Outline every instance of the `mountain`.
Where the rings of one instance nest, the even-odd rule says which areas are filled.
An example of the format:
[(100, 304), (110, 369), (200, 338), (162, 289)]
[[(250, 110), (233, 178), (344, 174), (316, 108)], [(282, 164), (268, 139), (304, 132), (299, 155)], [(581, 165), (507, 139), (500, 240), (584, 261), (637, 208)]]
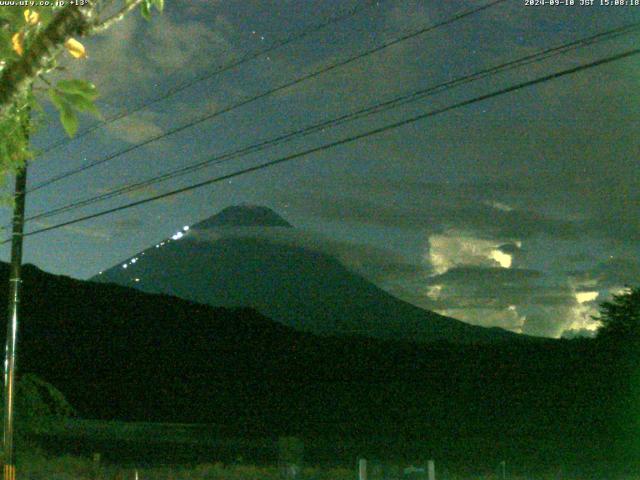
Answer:
[[(295, 330), (272, 321), (251, 309), (216, 308), (161, 294), (149, 294), (113, 284), (104, 284), (52, 275), (29, 265), (23, 271), (24, 282), (19, 339), (20, 371), (35, 373), (59, 388), (83, 416), (134, 420), (203, 421), (240, 425), (244, 422), (282, 427), (293, 417), (305, 424), (348, 421), (350, 409), (366, 407), (370, 397), (354, 398), (342, 384), (370, 382), (374, 388), (380, 381), (403, 382), (426, 375), (434, 379), (482, 371), (484, 360), (464, 365), (464, 355), (454, 361), (442, 359), (462, 350), (443, 345), (426, 346), (356, 337), (321, 337)], [(8, 266), (0, 262), (0, 301), (7, 301)], [(326, 411), (324, 400), (326, 395), (334, 395), (333, 407)], [(377, 399), (375, 403), (381, 410), (387, 407)], [(380, 398), (386, 398), (388, 393), (379, 392)]]
[[(600, 354), (591, 342), (547, 341), (477, 345), (432, 344), (428, 345), (357, 337), (322, 337), (300, 332), (269, 320), (254, 310), (216, 308), (164, 295), (149, 294), (121, 286), (83, 281), (49, 274), (26, 265), (18, 348), (19, 373), (33, 373), (56, 386), (84, 418), (177, 422), (208, 422), (222, 435), (272, 438), (279, 435), (300, 435), (316, 442), (304, 455), (311, 460), (324, 449), (326, 459), (352, 462), (356, 455), (434, 455), (426, 458), (457, 458), (464, 466), (473, 461), (495, 465), (503, 458), (554, 465), (578, 460), (590, 466), (605, 450), (609, 459), (614, 448), (624, 448), (622, 430), (637, 438), (633, 391), (625, 394), (636, 360), (624, 372), (612, 363), (610, 354)], [(0, 301), (7, 302), (8, 266), (0, 263)]]
[(181, 231), (96, 276), (91, 280), (128, 286), (151, 293), (163, 293), (214, 306), (254, 308), (270, 318), (299, 330), (318, 334), (361, 335), (379, 338), (426, 342), (445, 341), (468, 343), (523, 340), (521, 336), (496, 328), (489, 329), (475, 326), (419, 308), (392, 296), (354, 272), (350, 271), (332, 256), (295, 244), (295, 228), (273, 211), (265, 207), (238, 206), (226, 208), (216, 215)]
[(293, 228), (290, 224), (280, 216), (267, 207), (250, 205), (243, 205), (239, 206), (231, 206), (224, 209), (216, 215), (198, 224), (198, 228), (204, 229), (216, 227), (278, 227)]

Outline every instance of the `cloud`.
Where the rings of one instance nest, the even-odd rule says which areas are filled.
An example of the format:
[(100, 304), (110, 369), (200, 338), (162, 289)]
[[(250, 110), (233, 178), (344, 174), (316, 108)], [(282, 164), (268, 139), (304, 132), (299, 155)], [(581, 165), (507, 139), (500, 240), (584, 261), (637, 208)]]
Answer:
[(454, 268), (444, 273), (430, 277), (429, 282), (431, 284), (445, 283), (449, 285), (464, 285), (470, 282), (474, 283), (485, 282), (491, 284), (491, 288), (497, 288), (501, 286), (517, 284), (529, 286), (533, 280), (538, 280), (543, 275), (540, 271), (528, 269), (513, 269), (478, 266), (470, 266), (466, 265)]
[(445, 235), (433, 235), (429, 237), (428, 261), (436, 274), (443, 274), (453, 267), (460, 265), (480, 265), (490, 267), (500, 266), (506, 268), (510, 267), (512, 262), (512, 256), (500, 250), (500, 242), (476, 238), (456, 232), (449, 232)]
[(135, 232), (139, 230), (144, 227), (145, 223), (140, 217), (129, 217), (127, 218), (117, 219), (112, 223), (113, 227), (113, 230), (120, 234), (130, 232)]
[(485, 326), (499, 326), (515, 331), (536, 336), (559, 337), (565, 330), (576, 329), (586, 329), (594, 332), (599, 323), (591, 317), (597, 313), (596, 300), (599, 296), (599, 292), (585, 290), (585, 286), (571, 283), (568, 279), (557, 278), (538, 270), (529, 269), (488, 267), (480, 265), (471, 266), (467, 265), (452, 268), (444, 273), (430, 277), (425, 281), (424, 296), (420, 304), (441, 314), (450, 315), (474, 324)]
[(144, 21), (137, 12), (128, 16), (104, 34), (88, 40), (86, 46), (90, 57), (86, 62), (69, 61), (67, 66), (75, 77), (91, 79), (97, 84), (101, 93), (107, 100), (115, 94), (131, 92), (131, 85), (136, 85), (142, 97), (154, 90), (161, 78), (174, 74), (185, 76), (199, 72), (206, 67), (210, 67), (210, 59), (214, 56), (232, 56), (236, 53), (229, 40), (234, 28), (220, 14), (213, 25), (200, 17), (189, 17), (178, 11), (168, 8), (164, 15), (154, 15), (151, 22)]
[(489, 206), (496, 209), (501, 211), (508, 212), (513, 211), (513, 207), (510, 206), (504, 203), (495, 201), (486, 201), (482, 203), (484, 203)]
[(596, 286), (601, 289), (616, 290), (622, 287), (636, 285), (640, 283), (640, 261), (634, 258), (613, 256), (603, 262), (598, 263), (588, 269), (569, 272), (569, 276), (578, 284), (582, 284), (587, 286), (587, 288), (592, 288)]
[(374, 178), (366, 185), (353, 184), (347, 187), (348, 180), (344, 181), (345, 189), (333, 186), (333, 190), (351, 192), (347, 194), (327, 194), (328, 188), (318, 188), (314, 191), (307, 190), (304, 194), (293, 191), (280, 193), (281, 198), (297, 208), (330, 220), (424, 230), (428, 232), (441, 233), (451, 230), (466, 232), (472, 236), (488, 238), (502, 238), (505, 243), (509, 240), (516, 241), (543, 236), (565, 239), (574, 239), (584, 233), (574, 220), (558, 218), (530, 208), (514, 207), (508, 210), (487, 206), (481, 196), (488, 194), (486, 189), (467, 185), (437, 184), (426, 182), (408, 182), (404, 186), (391, 181), (385, 182)]
[[(387, 99), (449, 80), (449, 76), (441, 73), (442, 62), (450, 63), (452, 68), (455, 60), (451, 50), (458, 50), (458, 55), (466, 55), (465, 47), (456, 47), (458, 33), (451, 29), (442, 28), (436, 34), (428, 32), (368, 54), (290, 89), (278, 93), (279, 97), (295, 102), (304, 101), (306, 108), (304, 120), (312, 118), (351, 111), (377, 103), (371, 99)], [(447, 8), (427, 6), (422, 2), (412, 0), (389, 4), (381, 4), (372, 10), (369, 27), (361, 34), (355, 29), (351, 32), (340, 32), (345, 49), (336, 54), (334, 49), (325, 48), (325, 43), (316, 44), (305, 57), (309, 60), (301, 64), (299, 55), (274, 58), (276, 75), (288, 78), (299, 76), (301, 71), (314, 72), (390, 43), (405, 35), (435, 24), (446, 18), (449, 13)], [(363, 125), (370, 126), (370, 118)]]
[(502, 245), (500, 245), (497, 249), (505, 254), (514, 255), (520, 251), (522, 246), (522, 242), (519, 241), (515, 243), (506, 243)]
[[(477, 236), (515, 241), (543, 237), (550, 240), (613, 240), (620, 243), (640, 240), (640, 210), (633, 207), (640, 202), (640, 192), (629, 184), (629, 177), (619, 181), (606, 180), (606, 174), (597, 184), (590, 180), (540, 179), (532, 177), (525, 181), (497, 181), (472, 183), (436, 182), (416, 180), (401, 181), (379, 176), (373, 171), (366, 181), (347, 172), (339, 178), (332, 178), (332, 186), (317, 181), (300, 185), (300, 189), (281, 192), (280, 197), (297, 208), (324, 218), (349, 222), (417, 229), (438, 233), (453, 229)], [(620, 188), (607, 188), (615, 183)], [(329, 190), (340, 192), (328, 194)]]
[[(442, 274), (429, 277), (424, 283), (426, 296), (425, 300), (434, 308), (438, 310), (456, 308), (494, 309), (499, 310), (506, 309), (513, 305), (524, 305), (530, 303), (554, 304), (559, 293), (557, 289), (541, 285), (542, 273), (535, 270), (519, 269), (507, 269), (491, 267), (473, 266), (463, 266), (454, 268)], [(564, 292), (563, 299), (570, 298), (569, 292)]]
[(379, 284), (392, 283), (400, 278), (404, 281), (409, 278), (425, 277), (429, 271), (424, 265), (414, 264), (403, 257), (389, 250), (368, 245), (332, 239), (314, 232), (295, 229), (289, 229), (254, 227), (225, 227), (205, 230), (193, 229), (190, 233), (194, 240), (204, 242), (213, 242), (227, 238), (254, 238), (322, 253), (335, 258), (351, 270), (358, 273)]
[[(67, 225), (61, 228), (62, 230), (75, 235), (81, 235), (85, 237), (102, 240), (109, 240), (112, 238), (112, 234), (103, 227), (87, 226), (79, 224), (73, 224), (71, 225)], [(46, 228), (52, 226), (52, 223), (34, 220), (32, 224), (41, 228)]]
[[(176, 121), (189, 121), (196, 115), (201, 115), (219, 104), (217, 98), (226, 94), (228, 89), (224, 81), (212, 93), (202, 94), (202, 90), (208, 90), (207, 82), (193, 82), (195, 78), (214, 71), (222, 63), (238, 56), (232, 41), (236, 28), (220, 13), (211, 21), (201, 15), (188, 16), (183, 10), (171, 8), (169, 4), (163, 15), (155, 14), (150, 22), (144, 21), (136, 10), (103, 34), (86, 40), (85, 44), (90, 57), (85, 61), (72, 60), (63, 56), (66, 70), (60, 76), (85, 79), (94, 82), (100, 94), (97, 103), (105, 119), (157, 99), (175, 87), (192, 82), (194, 86), (174, 95), (144, 110), (108, 124), (108, 128), (98, 131), (104, 136), (99, 141), (107, 145), (115, 139), (135, 144), (161, 134), (168, 129), (176, 126)], [(201, 97), (188, 98), (197, 87)], [(211, 4), (201, 6), (211, 12)]]
[(511, 269), (481, 266), (457, 266), (442, 274), (429, 277), (425, 283), (425, 299), (422, 304), (443, 314), (456, 312), (453, 316), (475, 324), (490, 326), (499, 321), (501, 326), (510, 321), (519, 328), (508, 327), (515, 331), (538, 336), (559, 337), (567, 330), (583, 330), (595, 331), (600, 323), (592, 318), (597, 315), (598, 307), (597, 302), (602, 296), (600, 287), (595, 287), (593, 282), (578, 282), (567, 277), (558, 277), (533, 269)]
[[(223, 57), (229, 56), (234, 50), (227, 38), (233, 31), (232, 25), (219, 15), (212, 26), (203, 21), (191, 20), (176, 22), (164, 14), (161, 19), (155, 19), (151, 24), (149, 45), (152, 47), (147, 51), (146, 58), (154, 67), (170, 71), (180, 70), (192, 71), (210, 65), (211, 56), (216, 55)], [(207, 56), (202, 55), (206, 50)]]
[[(389, 291), (414, 304), (481, 325), (500, 325), (529, 334), (558, 337), (566, 330), (585, 329), (593, 332), (599, 324), (591, 317), (599, 312), (597, 303), (625, 284), (637, 284), (640, 277), (640, 264), (624, 254), (635, 245), (632, 234), (640, 223), (625, 221), (617, 230), (628, 229), (627, 235), (612, 234), (608, 227), (613, 224), (621, 205), (632, 215), (627, 196), (609, 195), (608, 189), (572, 183), (564, 184), (561, 179), (553, 179), (540, 186), (534, 178), (530, 183), (499, 181), (457, 184), (415, 180), (401, 181), (372, 175), (365, 178), (352, 176), (348, 173), (338, 180), (332, 179), (333, 189), (318, 183), (300, 185), (306, 191), (303, 197), (290, 190), (281, 194), (292, 207), (332, 222), (349, 223), (377, 228), (396, 228), (411, 234), (422, 234), (426, 240), (423, 255), (425, 268), (436, 276), (408, 280), (405, 284), (386, 285)], [(610, 250), (615, 256), (605, 262), (595, 263), (601, 254)], [(609, 202), (611, 212), (599, 209), (598, 205)], [(525, 276), (521, 270), (539, 272), (538, 276)]]
[(471, 324), (486, 327), (497, 327), (512, 331), (516, 333), (523, 333), (523, 327), (526, 321), (525, 317), (519, 314), (516, 306), (511, 305), (504, 309), (486, 308), (458, 308), (444, 309), (439, 311), (440, 314), (453, 317)]
[(133, 116), (128, 116), (107, 125), (108, 131), (116, 138), (132, 144), (138, 144), (148, 139), (162, 134), (163, 130), (158, 124), (158, 115), (149, 111), (144, 112), (139, 112)]

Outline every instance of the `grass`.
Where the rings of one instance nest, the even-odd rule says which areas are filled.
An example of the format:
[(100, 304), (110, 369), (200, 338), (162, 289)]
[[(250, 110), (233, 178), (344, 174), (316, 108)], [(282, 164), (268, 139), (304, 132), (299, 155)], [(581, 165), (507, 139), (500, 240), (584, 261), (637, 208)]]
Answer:
[[(176, 480), (283, 480), (280, 470), (277, 466), (225, 465), (220, 463), (199, 465), (191, 467), (183, 466), (168, 466), (152, 468), (125, 468), (113, 465), (102, 465), (96, 466), (91, 460), (79, 457), (70, 456), (48, 457), (40, 453), (30, 453), (22, 455), (19, 459), (17, 467), (17, 477), (23, 480)], [(355, 471), (343, 468), (320, 468), (306, 467), (299, 473), (298, 480), (353, 480)]]
[[(89, 459), (80, 457), (68, 456), (49, 457), (41, 453), (24, 453), (18, 457), (17, 476), (20, 480), (286, 480), (277, 466), (231, 465), (219, 463), (190, 466), (168, 466), (138, 469), (106, 464), (97, 466)], [(297, 480), (358, 480), (356, 465), (352, 468), (327, 468), (305, 467), (298, 475)], [(380, 470), (370, 471), (369, 480), (426, 480), (425, 476), (404, 476), (400, 467), (389, 467), (384, 473)], [(585, 477), (571, 476), (558, 472), (526, 476), (515, 476), (507, 475), (507, 480), (580, 480)], [(458, 475), (441, 470), (437, 472), (437, 480), (502, 480), (500, 475)], [(607, 476), (605, 480), (640, 480), (640, 476)]]

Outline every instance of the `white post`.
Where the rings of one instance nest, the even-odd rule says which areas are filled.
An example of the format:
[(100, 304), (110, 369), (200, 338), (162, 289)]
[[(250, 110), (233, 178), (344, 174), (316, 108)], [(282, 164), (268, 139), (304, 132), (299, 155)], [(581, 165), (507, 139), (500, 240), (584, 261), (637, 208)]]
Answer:
[(358, 467), (359, 480), (367, 480), (367, 463), (366, 459), (360, 458), (358, 464), (359, 469)]
[(435, 480), (435, 465), (434, 460), (429, 460), (428, 463), (428, 480)]

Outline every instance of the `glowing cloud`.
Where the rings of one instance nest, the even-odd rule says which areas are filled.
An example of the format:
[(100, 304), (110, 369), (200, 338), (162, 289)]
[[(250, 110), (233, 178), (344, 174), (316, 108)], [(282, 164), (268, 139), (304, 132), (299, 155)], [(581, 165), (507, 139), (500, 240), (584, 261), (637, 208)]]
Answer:
[[(600, 325), (599, 321), (594, 319), (598, 313), (597, 307), (590, 303), (597, 299), (599, 295), (599, 291), (574, 291), (575, 303), (570, 310), (568, 314), (569, 321), (563, 331), (594, 331), (598, 329)], [(591, 286), (595, 286), (593, 281), (590, 281)], [(586, 286), (582, 283), (581, 287)]]
[(498, 248), (503, 242), (476, 238), (468, 235), (455, 232), (449, 232), (443, 235), (433, 235), (429, 237), (429, 250), (427, 258), (432, 267), (435, 274), (441, 274), (456, 266), (479, 266), (511, 268), (513, 258), (511, 254), (504, 252)]
[(575, 296), (578, 303), (581, 304), (593, 301), (594, 300), (598, 297), (599, 293), (600, 292), (594, 291), (588, 291), (586, 292), (576, 292)]
[(504, 203), (496, 201), (491, 201), (493, 202), (485, 202), (486, 205), (490, 206), (495, 209), (505, 212), (509, 212), (515, 210), (510, 206)]
[(432, 285), (428, 287), (427, 288), (427, 296), (433, 300), (435, 300), (439, 299), (442, 293), (442, 289), (443, 289), (442, 285)]
[(512, 263), (512, 255), (503, 252), (499, 250), (492, 250), (489, 256), (498, 263), (501, 267), (506, 268), (510, 268)]

